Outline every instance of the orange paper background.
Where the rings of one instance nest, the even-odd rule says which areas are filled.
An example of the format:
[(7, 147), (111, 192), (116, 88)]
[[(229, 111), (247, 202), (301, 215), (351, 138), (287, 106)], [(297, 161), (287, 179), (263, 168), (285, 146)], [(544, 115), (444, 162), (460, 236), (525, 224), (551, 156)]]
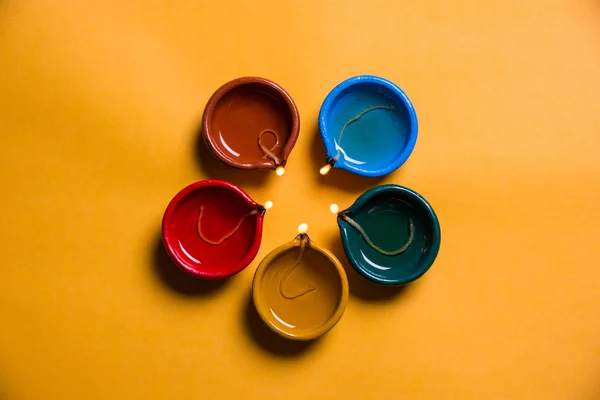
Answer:
[[(600, 399), (600, 4), (597, 0), (313, 1), (32, 1), (4, 0), (0, 2), (0, 240), (2, 244), (0, 292), (0, 398), (5, 399), (543, 399)], [(327, 210), (332, 201), (345, 208), (364, 190), (383, 181), (406, 185), (427, 197), (440, 217), (443, 237), (438, 259), (426, 277), (400, 291), (379, 290), (349, 271), (352, 295), (346, 312), (336, 329), (312, 345), (293, 345), (271, 336), (254, 314), (249, 298), (252, 275), (259, 261), (273, 248), (294, 237), (298, 223), (308, 222), (311, 237), (343, 258), (334, 217)], [(317, 172), (325, 156), (315, 130), (319, 106), (330, 89), (343, 79), (361, 73), (379, 74), (398, 83), (413, 100), (420, 122), (420, 135), (413, 155), (402, 169), (378, 182), (338, 172), (321, 181)], [(194, 181), (208, 177), (228, 179), (242, 186), (257, 202), (273, 201), (276, 205), (266, 216), (263, 244), (256, 260), (238, 276), (223, 283), (203, 283), (187, 278), (171, 264), (159, 244), (159, 228), (163, 210), (175, 192)], [(294, 97), (301, 114), (301, 133), (284, 177), (235, 171), (219, 164), (197, 143), (201, 114), (208, 97), (222, 83), (243, 75), (258, 75), (277, 81)]]

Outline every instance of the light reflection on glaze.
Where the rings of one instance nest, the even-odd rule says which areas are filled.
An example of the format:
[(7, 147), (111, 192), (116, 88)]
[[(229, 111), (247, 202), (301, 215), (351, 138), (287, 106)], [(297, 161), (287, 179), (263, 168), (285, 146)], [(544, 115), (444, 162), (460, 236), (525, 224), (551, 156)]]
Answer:
[(287, 323), (280, 318), (273, 310), (271, 307), (270, 310), (274, 318), (279, 322), (287, 327), (292, 328), (292, 329), (297, 327), (288, 323)]
[(385, 267), (381, 265), (377, 264), (369, 259), (363, 252), (364, 251), (360, 250), (361, 255), (363, 258), (365, 262), (366, 262), (373, 267), (380, 270), (387, 270), (392, 269), (389, 267)]
[(387, 208), (382, 208), (381, 205), (373, 205), (367, 212), (367, 214), (371, 215), (375, 215), (381, 213), (392, 211), (396, 211), (395, 210), (391, 210)]
[(338, 141), (334, 139), (334, 143), (335, 147), (336, 150), (343, 155), (343, 160), (349, 163), (351, 163), (357, 165), (361, 165), (366, 164), (366, 162), (358, 160), (351, 158), (347, 155), (345, 151), (337, 142)]
[(185, 255), (192, 261), (198, 264), (201, 264), (201, 262), (195, 258), (189, 253), (186, 250), (183, 246), (181, 242), (182, 241), (178, 241), (180, 248)]
[(239, 157), (240, 155), (241, 154), (237, 152), (232, 149), (225, 141), (221, 132), (220, 130), (219, 132), (219, 136), (221, 143), (225, 148), (228, 151), (233, 155), (236, 157)]

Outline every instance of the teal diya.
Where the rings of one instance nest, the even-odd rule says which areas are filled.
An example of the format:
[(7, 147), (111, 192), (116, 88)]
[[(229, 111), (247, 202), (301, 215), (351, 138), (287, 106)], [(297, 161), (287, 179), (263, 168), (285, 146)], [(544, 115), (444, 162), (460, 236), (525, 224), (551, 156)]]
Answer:
[(364, 192), (348, 209), (340, 211), (337, 205), (331, 204), (331, 211), (336, 213), (342, 241), (346, 255), (354, 269), (367, 279), (382, 285), (403, 285), (416, 280), (428, 271), (436, 258), (439, 250), (441, 237), (439, 221), (431, 205), (420, 195), (414, 191), (402, 186), (389, 184), (376, 187)]

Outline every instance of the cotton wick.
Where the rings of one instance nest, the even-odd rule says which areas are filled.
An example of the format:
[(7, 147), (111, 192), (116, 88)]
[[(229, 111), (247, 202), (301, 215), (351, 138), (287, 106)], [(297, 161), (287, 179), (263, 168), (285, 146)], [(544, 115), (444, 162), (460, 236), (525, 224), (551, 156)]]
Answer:
[[(226, 240), (233, 236), (240, 228), (243, 223), (248, 216), (259, 214), (259, 209), (252, 210), (243, 216), (234, 228), (227, 234), (218, 240), (212, 240), (206, 237), (202, 232), (202, 228), (201, 224), (204, 211), (206, 205), (201, 205), (199, 215), (197, 223), (197, 230), (198, 234), (203, 241), (210, 245), (216, 246), (222, 244)], [(266, 205), (264, 208), (267, 209)]]
[(289, 300), (295, 299), (315, 290), (316, 288), (312, 285), (308, 284), (306, 288), (302, 290), (297, 293), (288, 293), (283, 287), (285, 282), (286, 282), (293, 271), (300, 263), (307, 245), (309, 243), (309, 239), (306, 233), (308, 226), (305, 222), (298, 227), (299, 237), (299, 248), (297, 257), (293, 265), (289, 269), (285, 271), (279, 284), (279, 290), (282, 297)]
[[(257, 142), (259, 148), (264, 154), (263, 158), (270, 158), (273, 162), (276, 167), (276, 172), (278, 176), (282, 176), (285, 171), (281, 165), (281, 161), (279, 157), (273, 152), (279, 145), (279, 135), (274, 130), (270, 129), (265, 129), (258, 135)], [(263, 136), (268, 133), (272, 134), (275, 137), (276, 141), (275, 145), (269, 150), (262, 142)]]
[[(335, 163), (339, 159), (341, 155), (340, 149), (342, 137), (347, 127), (353, 123), (357, 122), (360, 119), (365, 115), (373, 111), (378, 110), (383, 110), (392, 111), (396, 109), (394, 105), (389, 106), (377, 105), (379, 106), (374, 106), (366, 109), (357, 114), (346, 122), (343, 126), (340, 132), (338, 139), (338, 148), (336, 156), (332, 159), (331, 163)], [(320, 170), (322, 171), (325, 166)], [(329, 170), (326, 171), (329, 172)]]
[[(342, 212), (343, 213), (338, 213), (338, 217), (345, 221), (356, 229), (361, 235), (367, 244), (372, 248), (381, 254), (389, 256), (394, 256), (400, 254), (404, 252), (409, 248), (413, 241), (414, 237), (414, 231), (415, 229), (413, 220), (410, 218), (408, 218), (409, 223), (408, 234), (408, 238), (406, 242), (399, 248), (395, 250), (391, 251), (387, 251), (382, 249), (378, 246), (374, 244), (362, 227), (354, 220), (346, 214)], [(329, 208), (333, 211), (333, 205)]]
[(268, 210), (272, 208), (273, 206), (273, 202), (271, 201), (267, 201), (264, 206), (265, 209)]
[(338, 214), (339, 210), (339, 206), (335, 203), (330, 205), (330, 211), (334, 214)]

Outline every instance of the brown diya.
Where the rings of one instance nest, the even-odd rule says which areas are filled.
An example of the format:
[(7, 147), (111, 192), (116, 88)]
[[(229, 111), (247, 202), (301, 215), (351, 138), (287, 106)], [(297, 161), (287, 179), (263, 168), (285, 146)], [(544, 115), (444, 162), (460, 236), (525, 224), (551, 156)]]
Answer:
[(277, 84), (267, 79), (256, 77), (242, 77), (226, 83), (211, 96), (205, 109), (203, 119), (203, 135), (205, 142), (213, 154), (226, 163), (234, 167), (244, 169), (274, 169), (278, 175), (283, 175), (286, 162), (297, 140), (299, 132), (299, 114), (296, 106), (289, 94)]

